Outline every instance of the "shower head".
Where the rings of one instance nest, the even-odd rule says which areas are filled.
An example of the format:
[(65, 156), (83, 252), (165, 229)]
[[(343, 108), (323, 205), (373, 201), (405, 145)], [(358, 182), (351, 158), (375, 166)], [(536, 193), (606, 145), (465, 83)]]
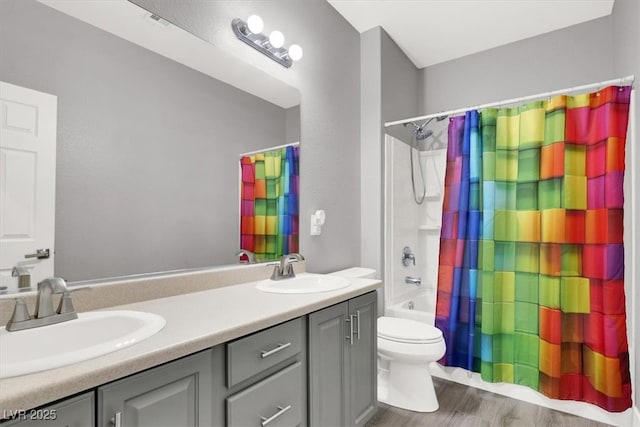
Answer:
[(417, 140), (420, 141), (424, 140), (428, 138), (433, 134), (433, 130), (425, 130), (421, 127), (415, 131)]
[(412, 125), (414, 129), (412, 133), (416, 136), (416, 140), (421, 141), (426, 139), (432, 135), (433, 131), (428, 129), (426, 130), (425, 131), (424, 126), (429, 123), (427, 122), (420, 126), (413, 122), (409, 122), (411, 123), (405, 123), (404, 126), (411, 125)]

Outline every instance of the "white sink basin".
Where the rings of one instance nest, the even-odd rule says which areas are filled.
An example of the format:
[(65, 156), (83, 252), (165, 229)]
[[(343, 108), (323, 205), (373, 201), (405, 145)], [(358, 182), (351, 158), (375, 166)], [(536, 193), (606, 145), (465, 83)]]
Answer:
[(90, 359), (116, 351), (135, 344), (159, 332), (166, 323), (164, 318), (156, 314), (134, 311), (104, 311), (96, 312), (80, 313), (76, 319), (53, 325), (12, 332), (7, 332), (4, 327), (0, 328), (0, 378), (12, 377), (59, 367)]
[(347, 287), (350, 285), (349, 280), (343, 277), (308, 273), (302, 273), (293, 278), (285, 279), (276, 281), (269, 279), (258, 282), (256, 288), (262, 291), (273, 293), (299, 294), (310, 293), (317, 293), (331, 291)]

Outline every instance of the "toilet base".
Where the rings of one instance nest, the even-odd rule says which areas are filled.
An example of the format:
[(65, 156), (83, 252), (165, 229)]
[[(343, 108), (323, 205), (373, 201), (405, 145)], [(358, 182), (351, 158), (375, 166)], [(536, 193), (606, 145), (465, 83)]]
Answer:
[(435, 391), (432, 378), (429, 371), (429, 364), (408, 364), (395, 361), (389, 361), (389, 370), (379, 377), (378, 401), (389, 405), (400, 408), (418, 412), (433, 412), (439, 409), (439, 405)]

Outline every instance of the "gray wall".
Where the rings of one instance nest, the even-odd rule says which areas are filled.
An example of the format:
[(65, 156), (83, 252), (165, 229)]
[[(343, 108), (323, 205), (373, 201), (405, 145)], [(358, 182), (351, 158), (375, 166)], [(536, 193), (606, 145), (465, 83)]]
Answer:
[[(376, 269), (380, 277), (384, 277), (384, 253), (383, 249), (384, 227), (383, 205), (384, 187), (384, 123), (390, 121), (417, 115), (420, 96), (418, 70), (386, 32), (380, 26), (361, 34), (361, 134), (361, 179), (362, 183), (361, 198), (362, 219), (361, 230), (361, 265)], [(409, 134), (405, 128), (399, 127), (390, 131), (393, 135), (405, 140)]]
[(427, 114), (503, 100), (610, 79), (614, 76), (612, 50), (611, 17), (606, 17), (570, 27), (422, 69), (423, 99), (420, 112)]
[[(301, 90), (301, 188), (300, 247), (307, 260), (308, 270), (316, 272), (327, 272), (360, 264), (360, 35), (326, 2), (321, 0), (305, 1), (294, 0), (216, 1), (187, 0), (179, 2), (167, 0), (134, 0), (138, 4), (155, 12), (172, 22), (293, 86)], [(265, 33), (277, 28), (284, 33), (287, 45), (298, 42), (304, 50), (304, 57), (288, 70), (238, 40), (230, 29), (231, 20), (237, 17), (246, 18), (252, 14), (259, 14), (265, 22)], [(309, 236), (310, 216), (317, 209), (324, 209), (328, 215), (320, 236)]]
[[(238, 155), (243, 152), (283, 144), (285, 140), (285, 110), (31, 0), (3, 0), (0, 4), (0, 80), (58, 95), (56, 234), (55, 274), (74, 280), (229, 263), (235, 262), (234, 252), (238, 247)], [(288, 121), (292, 123), (298, 109), (292, 107)]]
[[(640, 78), (640, 3), (636, 0), (615, 0), (612, 18), (614, 70), (616, 76), (634, 75), (636, 79)], [(629, 214), (625, 215), (625, 228), (630, 229), (631, 216), (635, 217), (636, 227), (640, 225), (637, 218), (640, 211), (640, 198), (637, 194), (640, 190), (640, 148), (637, 140), (640, 122), (640, 97), (636, 88), (634, 92), (636, 109), (634, 117), (636, 133), (636, 141), (627, 140), (628, 155), (634, 156), (635, 176), (627, 173), (625, 177), (625, 200), (633, 200), (632, 195), (635, 195), (634, 215)], [(637, 313), (627, 322), (635, 328), (635, 337), (630, 337), (631, 343), (635, 351), (635, 379), (634, 383), (635, 403), (636, 408), (640, 411), (640, 313)], [(627, 277), (627, 313), (631, 312), (631, 299), (634, 295), (636, 311), (640, 310), (640, 268), (635, 265), (635, 277)], [(637, 262), (639, 254), (631, 252), (628, 244), (626, 250), (626, 266), (632, 265)], [(639, 243), (638, 229), (636, 228), (636, 249)]]

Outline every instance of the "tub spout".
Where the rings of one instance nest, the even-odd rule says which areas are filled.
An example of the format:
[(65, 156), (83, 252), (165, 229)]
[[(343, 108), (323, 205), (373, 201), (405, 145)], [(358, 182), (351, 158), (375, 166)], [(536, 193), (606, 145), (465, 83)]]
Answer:
[(412, 277), (410, 276), (406, 276), (405, 279), (405, 283), (410, 284), (412, 284), (418, 287), (422, 286), (421, 285), (421, 278)]

